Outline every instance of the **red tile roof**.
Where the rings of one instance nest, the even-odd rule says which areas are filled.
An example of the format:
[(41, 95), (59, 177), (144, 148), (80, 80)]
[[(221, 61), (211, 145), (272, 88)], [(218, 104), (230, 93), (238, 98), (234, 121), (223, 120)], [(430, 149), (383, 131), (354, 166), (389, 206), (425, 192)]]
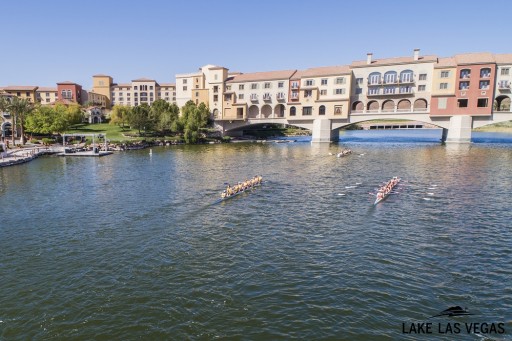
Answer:
[(23, 91), (33, 91), (37, 89), (39, 87), (37, 86), (24, 86), (10, 85), (8, 86), (3, 88), (4, 91), (14, 91), (18, 90)]
[(155, 80), (146, 78), (141, 78), (137, 79), (131, 81), (133, 82), (156, 82)]
[(57, 92), (57, 88), (53, 87), (38, 87), (37, 92)]
[(496, 63), (501, 64), (512, 64), (512, 54), (496, 54), (494, 55)]
[(233, 76), (232, 80), (227, 81), (227, 83), (247, 82), (254, 81), (278, 80), (285, 79), (289, 79), (297, 70), (284, 70), (282, 71), (272, 71), (264, 72), (248, 73), (236, 75)]
[(416, 62), (413, 56), (405, 57), (398, 57), (379, 59), (372, 59), (371, 64), (367, 64), (367, 60), (361, 61), (354, 61), (350, 66), (351, 68), (377, 66), (389, 65), (402, 64), (423, 63), (428, 62), (437, 62), (437, 56), (433, 55), (427, 55), (425, 56), (420, 56)]
[(491, 53), (485, 52), (480, 52), (478, 53), (472, 53), (458, 54), (454, 56), (455, 60), (458, 65), (471, 64), (483, 64), (494, 63), (495, 61), (494, 57)]
[(441, 68), (452, 67), (456, 67), (456, 62), (454, 57), (447, 57), (445, 58), (438, 58), (438, 62), (435, 66), (434, 64), (434, 68)]
[(332, 66), (322, 67), (310, 68), (302, 71), (302, 78), (306, 77), (325, 76), (329, 76), (345, 74), (350, 74), (351, 72), (349, 66), (344, 65), (342, 66)]

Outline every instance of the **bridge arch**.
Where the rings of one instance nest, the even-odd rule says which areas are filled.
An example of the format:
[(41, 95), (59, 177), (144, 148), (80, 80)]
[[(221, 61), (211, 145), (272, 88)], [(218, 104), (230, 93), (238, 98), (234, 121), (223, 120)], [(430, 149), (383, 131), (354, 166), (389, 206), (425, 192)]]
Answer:
[(387, 112), (394, 111), (395, 107), (395, 104), (393, 100), (387, 100), (383, 102), (382, 106), (382, 110), (383, 112)]
[(285, 115), (285, 106), (282, 104), (277, 104), (274, 108), (274, 117), (281, 118), (283, 118)]
[(248, 118), (258, 118), (259, 114), (259, 109), (257, 105), (253, 105), (249, 107), (248, 114)]
[(270, 118), (272, 114), (272, 109), (270, 105), (266, 104), (261, 109), (261, 114), (262, 118)]
[(499, 96), (495, 99), (495, 104), (494, 106), (496, 111), (510, 111), (511, 100), (509, 96), (503, 95)]

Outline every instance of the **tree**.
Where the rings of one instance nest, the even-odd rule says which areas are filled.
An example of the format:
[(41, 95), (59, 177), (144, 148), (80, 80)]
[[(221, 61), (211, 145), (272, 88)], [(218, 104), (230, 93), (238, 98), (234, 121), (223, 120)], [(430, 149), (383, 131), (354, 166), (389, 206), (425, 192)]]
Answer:
[(209, 109), (203, 102), (198, 106), (192, 101), (188, 101), (182, 109), (182, 115), (180, 118), (180, 126), (183, 128), (184, 138), (187, 143), (197, 143), (199, 136), (199, 130), (206, 127), (209, 122)]
[(25, 143), (25, 135), (24, 137), (25, 129), (25, 122), (27, 118), (33, 110), (33, 104), (27, 99), (21, 99), (17, 97), (13, 97), (11, 103), (7, 107), (13, 118), (13, 126), (12, 141), (13, 147), (15, 144), (15, 135), (14, 133), (19, 125), (20, 131), (20, 142), (23, 146)]
[(115, 105), (112, 109), (111, 113), (110, 114), (110, 124), (117, 124), (117, 125), (121, 124), (121, 127), (124, 129), (125, 122), (127, 122), (130, 115), (131, 109), (130, 107), (126, 106), (119, 105)]
[(159, 99), (154, 102), (151, 106), (152, 118), (155, 122), (155, 128), (162, 132), (168, 131), (172, 131), (175, 126), (174, 122), (179, 119), (179, 107), (175, 104), (170, 104), (163, 100)]
[[(82, 123), (84, 117), (84, 113), (81, 108), (80, 105), (76, 104), (70, 104), (66, 109), (66, 118), (68, 126), (69, 128), (69, 126), (77, 124)], [(64, 130), (62, 130), (58, 132), (63, 132)], [(65, 130), (67, 130), (67, 126), (66, 128)]]
[(145, 103), (141, 104), (141, 105), (133, 107), (128, 117), (128, 122), (133, 129), (137, 129), (141, 134), (141, 129), (144, 129), (144, 131), (153, 129), (153, 122), (150, 115), (152, 109)]
[(40, 134), (62, 133), (69, 129), (71, 125), (78, 123), (82, 121), (82, 113), (81, 108), (77, 105), (66, 106), (58, 103), (56, 106), (37, 106), (31, 115), (27, 118), (26, 127), (27, 131)]

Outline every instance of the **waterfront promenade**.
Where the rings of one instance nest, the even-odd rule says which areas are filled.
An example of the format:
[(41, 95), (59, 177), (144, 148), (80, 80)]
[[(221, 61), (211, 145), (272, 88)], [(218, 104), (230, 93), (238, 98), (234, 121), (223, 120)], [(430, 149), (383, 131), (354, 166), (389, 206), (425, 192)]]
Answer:
[(42, 155), (52, 154), (60, 151), (60, 148), (50, 147), (29, 147), (25, 148), (8, 150), (1, 153), (0, 162), (0, 167), (4, 167), (24, 163), (30, 161)]

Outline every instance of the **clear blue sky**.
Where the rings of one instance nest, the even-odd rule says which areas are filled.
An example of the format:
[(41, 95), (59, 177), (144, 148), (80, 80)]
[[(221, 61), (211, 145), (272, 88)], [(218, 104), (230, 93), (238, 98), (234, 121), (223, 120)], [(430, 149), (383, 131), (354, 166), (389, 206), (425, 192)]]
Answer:
[(507, 53), (512, 52), (510, 41), (512, 30), (512, 0), (441, 0), (419, 1), (403, 0), (381, 1), (369, 0), (351, 1), (319, 0), (205, 1), (201, 0), (181, 1), (112, 1), (26, 0), (4, 2), (0, 7), (2, 22), (0, 57), (0, 86), (13, 85), (55, 86), (58, 81), (71, 80), (90, 90), (93, 74), (104, 73), (112, 76), (119, 83), (142, 77), (152, 78), (162, 83), (174, 82), (176, 73), (195, 72), (201, 65), (212, 64), (224, 66), (232, 71), (251, 72), (349, 64), (355, 60), (365, 60), (367, 52), (374, 52), (374, 58), (379, 58), (411, 55), (414, 48), (421, 48), (421, 54), (434, 54), (442, 57), (464, 52), (480, 52)]

